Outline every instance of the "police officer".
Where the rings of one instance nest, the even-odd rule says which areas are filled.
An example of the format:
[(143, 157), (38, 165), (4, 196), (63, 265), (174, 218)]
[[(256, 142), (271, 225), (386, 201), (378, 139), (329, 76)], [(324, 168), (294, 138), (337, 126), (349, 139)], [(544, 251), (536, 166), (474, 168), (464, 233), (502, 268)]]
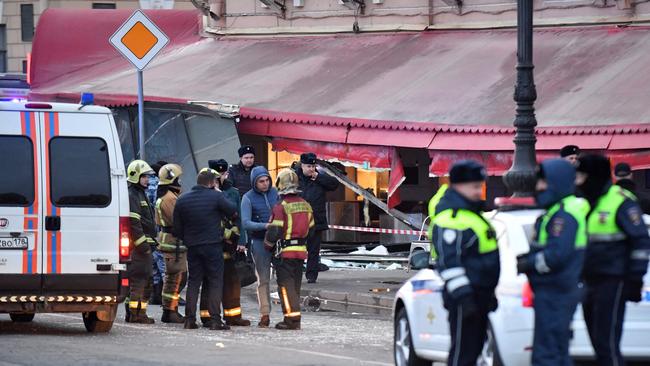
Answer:
[(238, 190), (241, 197), (252, 188), (251, 179), (251, 173), (253, 168), (257, 166), (255, 163), (255, 149), (249, 145), (243, 145), (238, 150), (238, 155), (240, 159), (239, 163), (231, 166), (229, 170), (229, 178)]
[(296, 330), (301, 328), (300, 296), (303, 264), (307, 257), (307, 238), (314, 229), (315, 225), (313, 212), (309, 203), (297, 195), (301, 192), (298, 189), (299, 182), (297, 174), (288, 168), (279, 173), (276, 182), (281, 200), (273, 207), (270, 226), (267, 231), (264, 242), (267, 250), (275, 250), (273, 262), (277, 275), (278, 292), (280, 296), (284, 317), (283, 321), (275, 325), (276, 329), (285, 330)]
[(173, 212), (179, 195), (181, 191), (180, 178), (183, 173), (181, 167), (176, 164), (165, 164), (159, 171), (159, 179), (156, 206), (156, 223), (160, 229), (158, 236), (158, 251), (162, 253), (166, 269), (163, 282), (162, 295), (163, 312), (161, 321), (165, 323), (184, 323), (184, 319), (178, 312), (180, 286), (183, 275), (187, 272), (187, 259), (186, 254), (187, 248), (176, 239), (173, 234)]
[(641, 301), (643, 278), (647, 270), (650, 245), (647, 229), (643, 221), (641, 208), (632, 194), (620, 186), (612, 185), (610, 164), (606, 157), (599, 155), (588, 155), (580, 158), (579, 170), (587, 177), (580, 189), (591, 204), (592, 208), (587, 219), (587, 228), (589, 240), (585, 256), (584, 275), (586, 294), (583, 304), (584, 317), (599, 365), (624, 365), (624, 360), (620, 350), (620, 344), (625, 313), (625, 301), (637, 302)]
[(579, 285), (585, 248), (587, 243), (586, 220), (590, 205), (583, 199), (575, 197), (575, 168), (565, 159), (551, 159), (543, 162), (538, 168), (536, 204), (547, 211), (537, 220), (535, 227), (535, 236), (529, 253), (518, 256), (517, 272), (527, 274), (534, 293), (535, 325), (532, 359), (532, 366), (563, 366), (572, 364), (569, 354), (570, 325), (580, 298)]
[(435, 248), (437, 268), (445, 283), (443, 294), (444, 304), (449, 313), (451, 344), (448, 359), (448, 365), (475, 365), (487, 337), (488, 313), (497, 309), (497, 302), (494, 291), (498, 282), (500, 271), (499, 255), (495, 233), (490, 224), (482, 215), (485, 203), (482, 199), (486, 173), (484, 167), (475, 161), (465, 160), (454, 164), (450, 171), (450, 185), (437, 205), (435, 215), (432, 221), (432, 242)]
[(576, 167), (578, 164), (578, 157), (580, 154), (580, 149), (578, 146), (574, 145), (565, 145), (560, 151), (560, 157), (565, 160), (569, 162), (572, 166)]
[(131, 257), (131, 261), (128, 266), (129, 282), (130, 286), (129, 293), (129, 300), (125, 302), (126, 310), (126, 322), (152, 324), (156, 321), (145, 315), (152, 286), (152, 253), (151, 246), (155, 244), (156, 229), (154, 218), (154, 211), (145, 193), (149, 183), (149, 176), (155, 173), (146, 162), (141, 160), (134, 160), (129, 165), (127, 169), (129, 188), (128, 186), (129, 195), (131, 238), (135, 247)]

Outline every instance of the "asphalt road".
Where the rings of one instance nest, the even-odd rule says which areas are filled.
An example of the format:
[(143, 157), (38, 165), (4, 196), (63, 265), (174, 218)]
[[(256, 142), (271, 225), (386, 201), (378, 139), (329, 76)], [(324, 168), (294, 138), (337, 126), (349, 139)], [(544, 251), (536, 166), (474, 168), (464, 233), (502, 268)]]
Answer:
[[(273, 329), (259, 329), (254, 326), (246, 328), (234, 328), (230, 331), (184, 330), (181, 325), (160, 324), (161, 306), (151, 306), (149, 312), (158, 322), (153, 325), (126, 324), (123, 319), (123, 310), (121, 305), (118, 318), (109, 334), (90, 334), (85, 331), (80, 314), (37, 314), (33, 322), (25, 324), (12, 323), (7, 314), (0, 314), (0, 365), (202, 365), (209, 364), (232, 365), (392, 365), (392, 322), (385, 316), (357, 313), (323, 312), (303, 312), (302, 331), (280, 331)], [(251, 289), (246, 289), (242, 296), (244, 315), (256, 324), (258, 319), (256, 298)], [(272, 322), (281, 320), (280, 305), (273, 307)]]

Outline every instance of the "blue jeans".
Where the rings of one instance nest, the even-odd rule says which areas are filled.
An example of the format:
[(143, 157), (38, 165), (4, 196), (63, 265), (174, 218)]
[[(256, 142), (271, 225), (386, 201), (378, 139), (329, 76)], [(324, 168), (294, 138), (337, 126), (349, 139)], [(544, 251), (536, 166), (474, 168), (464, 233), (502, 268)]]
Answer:
[(152, 250), (153, 262), (153, 284), (155, 285), (163, 283), (163, 279), (165, 275), (165, 262), (163, 254), (157, 250)]
[(196, 316), (197, 304), (199, 297), (199, 291), (202, 283), (205, 279), (208, 290), (208, 309), (212, 320), (221, 320), (220, 311), (223, 289), (224, 260), (223, 255), (223, 243), (216, 244), (208, 244), (196, 246), (188, 246), (187, 258), (188, 262), (188, 283), (186, 305), (186, 318), (191, 321), (196, 321)]
[(271, 310), (270, 287), (270, 276), (272, 253), (265, 249), (263, 239), (251, 238), (251, 252), (255, 266), (258, 285), (257, 290), (259, 306), (261, 315), (269, 315)]

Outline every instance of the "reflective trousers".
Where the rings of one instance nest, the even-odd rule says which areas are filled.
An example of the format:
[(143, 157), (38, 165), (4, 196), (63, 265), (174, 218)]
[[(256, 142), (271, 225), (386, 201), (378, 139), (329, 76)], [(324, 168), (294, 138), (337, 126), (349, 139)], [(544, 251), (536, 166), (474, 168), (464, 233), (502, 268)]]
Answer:
[(184, 273), (187, 272), (187, 254), (184, 252), (179, 252), (178, 257), (172, 252), (163, 252), (164, 260), (166, 269), (164, 279), (164, 283), (162, 293), (163, 308), (169, 310), (175, 310), (178, 308), (178, 304), (180, 297), (181, 284)]
[[(152, 288), (152, 254), (149, 248), (146, 253), (141, 253), (136, 247), (131, 256), (131, 261), (128, 265), (127, 268), (129, 279), (129, 300), (128, 307), (133, 310), (138, 309), (146, 310)], [(148, 244), (144, 243), (140, 245), (146, 245), (148, 248)]]
[(302, 269), (304, 260), (300, 259), (285, 259), (273, 258), (274, 266), (276, 270), (278, 289), (278, 293), (280, 297), (283, 312), (285, 319), (300, 320), (301, 314), (301, 306), (300, 295), (302, 279)]

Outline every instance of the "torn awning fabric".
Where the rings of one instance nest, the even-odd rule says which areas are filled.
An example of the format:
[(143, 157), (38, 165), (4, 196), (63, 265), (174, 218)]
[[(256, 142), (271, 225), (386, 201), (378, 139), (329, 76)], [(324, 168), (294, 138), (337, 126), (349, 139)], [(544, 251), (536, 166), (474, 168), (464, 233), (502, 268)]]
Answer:
[(404, 181), (404, 170), (403, 165), (396, 148), (391, 146), (383, 146), (361, 145), (327, 142), (281, 138), (274, 138), (271, 142), (274, 151), (285, 151), (296, 154), (308, 152), (313, 152), (320, 158), (326, 160), (337, 160), (343, 162), (348, 162), (360, 167), (366, 167), (372, 169), (390, 169), (388, 193), (388, 207), (392, 208), (398, 205), (401, 201), (398, 188)]

